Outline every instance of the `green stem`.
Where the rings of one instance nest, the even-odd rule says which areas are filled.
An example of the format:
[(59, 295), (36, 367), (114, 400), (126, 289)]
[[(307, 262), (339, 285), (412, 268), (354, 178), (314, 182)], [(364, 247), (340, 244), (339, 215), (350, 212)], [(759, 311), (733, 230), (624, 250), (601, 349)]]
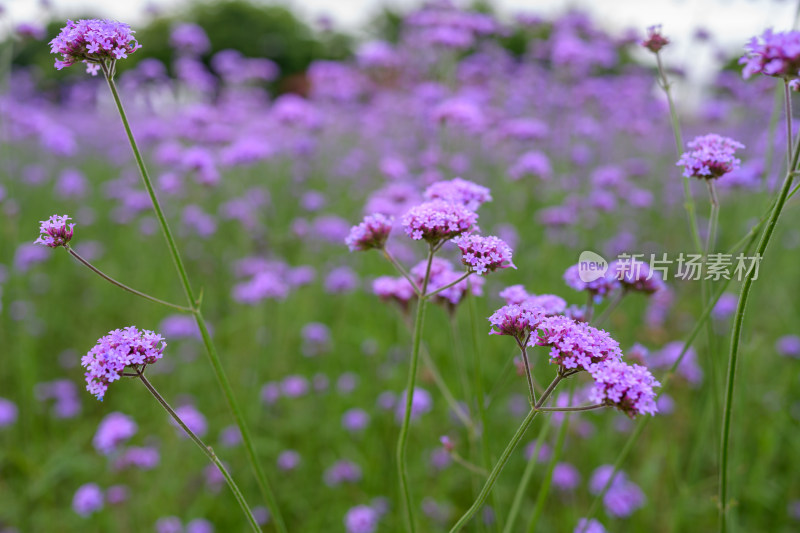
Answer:
[(466, 525), (482, 506), (485, 501), (491, 492), (499, 476), (519, 442), (538, 413), (538, 409), (544, 404), (555, 389), (558, 384), (564, 377), (559, 373), (544, 392), (536, 406), (534, 406), (523, 421), (515, 434), (509, 442), (499, 459), (493, 468), (478, 496), (471, 506), (461, 517), (451, 529), (449, 533), (455, 533), (459, 531)]
[(623, 288), (618, 294), (612, 302), (608, 305), (597, 319), (595, 323), (595, 327), (601, 327), (610, 316), (616, 309), (620, 304), (628, 292)]
[[(746, 274), (735, 313), (730, 345), (725, 400), (721, 433), (721, 439), (719, 483), (719, 531), (723, 533), (727, 532), (728, 478), (729, 442), (733, 399), (739, 346), (747, 302), (757, 268), (752, 268)], [(756, 256), (762, 259), (773, 234), (792, 184), (793, 172), (797, 167), (798, 157), (800, 153), (800, 141), (793, 151), (784, 181), (776, 202), (756, 250)], [(788, 82), (784, 82), (788, 103), (789, 93)], [(791, 111), (787, 108), (787, 122)], [(792, 140), (790, 136), (786, 141), (790, 144)], [(792, 154), (792, 147), (788, 149)]]
[(530, 367), (529, 360), (527, 354), (527, 349), (526, 342), (520, 342), (518, 338), (517, 341), (520, 349), (524, 364), (528, 383), (529, 387), (529, 393), (530, 397), (529, 400), (531, 405), (536, 405), (537, 401), (534, 386), (532, 372)]
[(102, 278), (114, 285), (126, 291), (153, 302), (181, 311), (191, 313), (192, 309), (167, 302), (151, 296), (145, 293), (141, 292), (126, 285), (105, 274), (80, 255), (67, 244), (65, 247), (70, 254), (81, 263)]
[(451, 456), (455, 462), (463, 466), (470, 471), (483, 477), (489, 476), (489, 472), (482, 468), (466, 460), (459, 454), (455, 451), (451, 452)]
[(186, 433), (190, 438), (204, 453), (209, 459), (220, 471), (234, 495), (242, 510), (245, 514), (253, 531), (260, 533), (261, 529), (239, 488), (223, 464), (219, 459), (211, 447), (205, 444), (182, 420), (166, 401), (157, 391), (145, 376), (141, 369), (137, 368), (136, 374), (149, 391), (169, 414)]
[(411, 285), (415, 293), (418, 297), (422, 294), (419, 288), (413, 279), (408, 272), (385, 247), (381, 249), (383, 255), (395, 268)]
[(600, 404), (595, 404), (583, 406), (569, 407), (542, 407), (538, 408), (539, 411), (546, 412), (578, 412), (594, 410), (602, 408), (608, 406), (602, 403)]
[[(413, 336), (413, 344), (406, 389), (405, 410), (396, 450), (396, 458), (405, 512), (405, 517), (407, 530), (413, 533), (416, 529), (413, 506), (407, 474), (406, 458), (408, 435), (412, 404), (417, 372), (427, 299), (421, 296), (418, 300)], [(428, 253), (426, 271), (421, 292), (424, 296), (427, 289), (434, 252), (433, 246)]]
[[(678, 114), (671, 93), (670, 86), (661, 58), (660, 53), (656, 53), (657, 64), (661, 87), (664, 91), (667, 98), (670, 115), (670, 119), (675, 143), (678, 156), (682, 154), (684, 147), (681, 134)], [(688, 179), (683, 179), (683, 183), (685, 202), (684, 206), (686, 210), (694, 244), (698, 254), (702, 251), (701, 242), (695, 212), (695, 208), (691, 190), (690, 184)]]
[(524, 496), (533, 474), (539, 453), (551, 426), (552, 417), (547, 417), (544, 424), (537, 437), (536, 445), (525, 469), (522, 477), (516, 491), (503, 533), (512, 533), (514, 525), (518, 516)]
[(250, 463), (277, 530), (281, 533), (288, 533), (278, 506), (268, 481), (255, 452), (251, 436), (224, 370), (194, 296), (187, 273), (175, 241), (154, 189), (129, 123), (113, 77), (114, 65), (102, 61), (101, 66), (118, 111), (146, 190), (149, 196), (181, 282), (185, 295), (202, 335), (207, 354), (230, 409), (235, 419), (245, 445)]
[(454, 413), (464, 425), (467, 429), (470, 436), (476, 431), (473, 423), (469, 416), (455, 398), (443, 378), (437, 366), (427, 349), (423, 345), (421, 348), (421, 354), (424, 364), (428, 369), (437, 387)]
[(469, 277), (473, 273), (470, 271), (468, 271), (460, 277), (454, 281), (429, 293), (425, 294), (423, 298), (429, 299), (439, 293), (463, 281)]

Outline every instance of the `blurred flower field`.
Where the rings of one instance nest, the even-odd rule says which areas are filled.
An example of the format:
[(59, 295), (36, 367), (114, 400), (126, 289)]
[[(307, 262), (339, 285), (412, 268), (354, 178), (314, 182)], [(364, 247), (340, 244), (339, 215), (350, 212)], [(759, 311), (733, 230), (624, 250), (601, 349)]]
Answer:
[[(671, 86), (686, 82), (670, 51), (670, 27), (611, 34), (577, 11), (552, 20), (525, 13), (511, 20), (434, 1), (403, 15), (395, 40), (365, 40), (347, 60), (314, 60), (299, 91), (275, 90), (281, 68), (269, 58), (212, 50), (208, 34), (189, 21), (171, 28), (172, 64), (148, 57), (127, 68), (127, 56), (146, 55), (148, 47), (123, 23), (75, 20), (56, 36), (19, 25), (7, 52), (25, 38), (53, 51), (62, 80), (47, 83), (38, 67), (3, 69), (0, 99), (0, 256), (0, 533), (51, 531), (188, 532), (266, 531), (371, 533), (408, 531), (545, 532), (797, 531), (800, 526), (800, 340), (797, 268), (800, 233), (794, 186), (796, 121), (788, 120), (800, 64), (800, 33), (766, 32), (740, 50), (719, 50), (713, 36), (697, 33), (691, 45), (729, 59), (696, 103), (672, 99)], [(585, 279), (584, 251), (607, 263), (608, 273)], [(138, 163), (145, 165), (165, 218), (155, 211)], [(117, 106), (123, 107), (142, 159), (134, 157)], [(737, 271), (737, 257), (758, 259), (756, 270)], [(687, 273), (684, 259), (695, 254), (698, 277)], [(175, 248), (162, 237), (167, 220)]]

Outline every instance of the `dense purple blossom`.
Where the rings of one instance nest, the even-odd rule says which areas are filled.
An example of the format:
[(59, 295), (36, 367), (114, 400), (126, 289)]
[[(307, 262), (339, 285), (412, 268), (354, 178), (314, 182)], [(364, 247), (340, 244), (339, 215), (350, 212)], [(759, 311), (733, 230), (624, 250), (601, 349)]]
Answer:
[(659, 272), (651, 269), (648, 263), (633, 259), (621, 259), (611, 262), (608, 266), (608, 273), (614, 276), (623, 288), (630, 291), (640, 292), (646, 294), (651, 294), (663, 289), (664, 283)]
[(285, 397), (292, 398), (303, 396), (308, 393), (309, 386), (308, 381), (305, 377), (298, 375), (290, 375), (285, 377), (281, 383), (281, 391)]
[(93, 439), (93, 446), (99, 452), (105, 455), (109, 455), (117, 450), (118, 446), (126, 441), (134, 435), (138, 428), (136, 423), (131, 417), (119, 412), (112, 412), (103, 418), (98, 427)]
[(326, 291), (331, 294), (335, 294), (351, 292), (357, 288), (359, 280), (355, 272), (350, 267), (344, 266), (340, 266), (330, 270), (324, 280), (324, 287)]
[(641, 414), (647, 414), (654, 415), (657, 411), (654, 387), (660, 386), (659, 382), (655, 380), (647, 368), (636, 364), (630, 365), (618, 360), (607, 360), (591, 365), (588, 369), (594, 381), (594, 385), (591, 391), (589, 399), (596, 403), (602, 403), (613, 406), (631, 417)]
[(344, 519), (345, 528), (347, 533), (375, 533), (379, 519), (379, 515), (372, 507), (365, 505), (359, 505), (348, 510)]
[(732, 139), (715, 134), (708, 134), (696, 138), (687, 144), (689, 151), (683, 153), (676, 165), (684, 167), (683, 176), (688, 178), (693, 177), (700, 179), (717, 179), (739, 168), (741, 161), (734, 156), (736, 149), (743, 149), (744, 145)]
[(571, 464), (563, 462), (558, 462), (553, 469), (552, 479), (553, 485), (558, 489), (564, 491), (570, 491), (575, 489), (579, 485), (581, 477), (577, 469)]
[(509, 246), (502, 240), (494, 236), (484, 237), (473, 234), (455, 237), (452, 242), (460, 249), (462, 256), (462, 263), (475, 273), (482, 275), (500, 268), (516, 268), (512, 261), (512, 252)]
[(526, 301), (530, 296), (523, 285), (513, 285), (505, 288), (499, 293), (499, 297), (503, 299), (507, 305), (519, 305)]
[(522, 305), (511, 304), (501, 307), (487, 319), (493, 324), (489, 334), (506, 335), (513, 336), (518, 339), (523, 340), (532, 332), (536, 330), (541, 322), (545, 317), (541, 309), (528, 306), (523, 303)]
[(0, 428), (8, 426), (16, 422), (18, 414), (18, 409), (15, 403), (5, 398), (0, 398)]
[[(683, 350), (685, 344), (681, 341), (673, 341), (663, 346), (661, 350), (651, 354), (647, 359), (647, 365), (653, 368), (665, 370), (671, 368), (673, 364), (677, 361)], [(689, 346), (677, 368), (677, 374), (681, 376), (694, 386), (698, 386), (703, 381), (703, 371), (697, 361), (697, 354), (693, 347)]]
[(53, 215), (48, 220), (40, 222), (40, 236), (33, 242), (36, 244), (42, 244), (49, 247), (54, 248), (67, 245), (73, 236), (74, 223), (68, 223), (70, 217), (66, 215), (61, 216)]
[(744, 65), (742, 75), (746, 80), (754, 74), (761, 74), (783, 78), (787, 80), (796, 80), (800, 74), (800, 31), (795, 30), (783, 32), (776, 32), (770, 28), (766, 30), (761, 36), (754, 37), (744, 46), (746, 53), (738, 62)]
[(382, 249), (392, 229), (392, 219), (379, 213), (376, 213), (365, 217), (361, 223), (351, 228), (350, 232), (345, 241), (350, 251), (365, 251), (371, 249)]
[(409, 281), (404, 277), (398, 277), (382, 276), (375, 279), (372, 285), (373, 293), (381, 299), (398, 303), (403, 309), (407, 309), (408, 303), (415, 295), (414, 289)]
[(81, 363), (86, 369), (87, 390), (102, 401), (109, 384), (119, 379), (126, 367), (152, 364), (162, 358), (166, 343), (160, 335), (148, 330), (138, 330), (134, 325), (123, 329), (113, 330), (107, 335), (98, 340), (96, 345), (81, 359)]
[(563, 316), (545, 317), (538, 325), (538, 335), (532, 335), (529, 342), (530, 346), (550, 346), (550, 362), (557, 364), (567, 369), (591, 370), (592, 364), (610, 361), (617, 361), (621, 359), (622, 355), (619, 345), (607, 332)]
[(104, 502), (104, 497), (103, 492), (96, 483), (87, 483), (78, 488), (72, 500), (72, 508), (78, 514), (84, 516), (88, 516), (102, 509)]
[(436, 244), (443, 240), (450, 239), (467, 231), (476, 223), (478, 215), (460, 204), (456, 204), (441, 200), (434, 200), (419, 205), (410, 209), (402, 218), (402, 223), (408, 236), (415, 240), (424, 240), (432, 244)]
[(449, 181), (440, 181), (431, 185), (425, 190), (424, 195), (425, 199), (429, 201), (439, 199), (444, 200), (448, 202), (460, 204), (472, 211), (476, 211), (482, 204), (492, 200), (491, 194), (488, 188), (460, 178), (456, 178)]
[[(644, 505), (645, 497), (640, 488), (628, 478), (624, 472), (618, 470), (603, 499), (604, 506), (609, 515), (620, 517), (628, 517), (636, 510)], [(593, 472), (589, 484), (590, 491), (594, 494), (599, 494), (608, 482), (614, 470), (613, 465), (602, 465)]]
[(89, 19), (76, 22), (69, 20), (58, 36), (50, 42), (51, 53), (61, 56), (55, 60), (55, 67), (59, 70), (81, 61), (87, 63), (87, 71), (96, 75), (99, 62), (116, 60), (125, 58), (141, 47), (133, 36), (135, 32), (126, 24), (109, 20)]

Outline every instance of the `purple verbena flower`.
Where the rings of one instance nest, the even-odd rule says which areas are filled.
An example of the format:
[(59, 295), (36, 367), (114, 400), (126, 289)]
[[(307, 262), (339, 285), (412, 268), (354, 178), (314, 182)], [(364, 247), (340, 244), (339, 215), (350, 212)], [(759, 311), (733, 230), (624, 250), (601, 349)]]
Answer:
[(661, 34), (661, 25), (654, 25), (647, 28), (647, 38), (641, 41), (640, 44), (652, 52), (657, 53), (671, 41)]
[[(206, 434), (208, 425), (205, 417), (193, 404), (186, 404), (175, 409), (175, 411), (178, 416), (191, 431), (200, 437), (204, 436)], [(170, 416), (169, 420), (172, 425), (180, 429), (181, 436), (188, 437), (180, 426)]]
[[(426, 390), (417, 386), (413, 393), (411, 407), (410, 420), (414, 420), (418, 418), (422, 415), (431, 411), (433, 402), (431, 394)], [(399, 423), (403, 421), (406, 410), (407, 391), (404, 391), (400, 396), (395, 408), (395, 413), (396, 419)]]
[(581, 479), (580, 474), (574, 466), (568, 463), (560, 462), (555, 465), (553, 470), (552, 479), (553, 485), (558, 489), (564, 491), (570, 491), (576, 489)]
[(652, 294), (664, 288), (664, 283), (659, 273), (649, 267), (648, 263), (642, 261), (631, 259), (621, 259), (611, 262), (608, 266), (608, 274), (615, 276), (617, 280), (624, 289), (647, 294)]
[(87, 483), (78, 488), (73, 498), (72, 505), (73, 510), (80, 515), (84, 516), (88, 516), (95, 512), (103, 508), (104, 499), (103, 492), (97, 484), (93, 483)]
[(484, 237), (474, 234), (455, 237), (452, 242), (462, 251), (462, 263), (475, 273), (482, 275), (500, 268), (516, 268), (512, 261), (512, 252), (509, 246), (502, 240), (493, 236)]
[(793, 335), (787, 335), (778, 339), (775, 344), (775, 349), (777, 353), (783, 356), (796, 358), (800, 358), (800, 337)]
[(86, 369), (87, 390), (102, 401), (109, 384), (119, 379), (126, 367), (152, 364), (162, 358), (166, 343), (162, 337), (152, 331), (146, 330), (139, 331), (134, 325), (123, 329), (117, 329), (98, 340), (96, 345), (81, 359), (81, 363)]
[(370, 418), (367, 412), (359, 408), (354, 408), (345, 412), (342, 417), (342, 425), (348, 432), (359, 432), (366, 428), (369, 423)]
[(371, 249), (382, 249), (392, 229), (392, 218), (379, 213), (367, 215), (360, 224), (351, 228), (350, 232), (345, 241), (350, 251), (365, 251)]
[(592, 281), (584, 281), (581, 277), (580, 265), (576, 264), (568, 268), (565, 272), (563, 278), (567, 285), (571, 288), (578, 291), (585, 291), (589, 293), (597, 304), (608, 294), (614, 290), (619, 284), (618, 280), (613, 276), (613, 272), (607, 271), (605, 275), (600, 276)]
[(383, 300), (397, 302), (404, 310), (408, 310), (408, 303), (415, 295), (414, 289), (409, 281), (404, 277), (398, 277), (383, 276), (376, 278), (373, 282), (372, 287), (374, 294)]
[(15, 403), (4, 398), (0, 398), (0, 428), (13, 424), (17, 419), (18, 413), (18, 409)]
[(157, 519), (155, 526), (156, 533), (183, 533), (183, 526), (181, 520), (175, 516), (168, 516)]
[(90, 19), (76, 22), (69, 20), (57, 37), (50, 41), (51, 53), (61, 55), (55, 61), (55, 68), (60, 70), (81, 61), (87, 63), (87, 70), (94, 75), (97, 71), (99, 63), (106, 61), (115, 61), (126, 57), (141, 47), (134, 37), (134, 31), (130, 29), (128, 24), (110, 20)]
[(341, 460), (336, 462), (323, 473), (325, 484), (331, 487), (337, 486), (343, 483), (353, 483), (359, 481), (363, 475), (360, 467), (352, 461), (345, 460)]
[(158, 466), (160, 459), (160, 453), (157, 448), (149, 446), (143, 447), (127, 447), (116, 460), (114, 464), (115, 468), (120, 469), (131, 467), (137, 468), (141, 470), (150, 470)]
[(744, 47), (746, 53), (738, 62), (744, 65), (742, 73), (745, 80), (759, 73), (769, 76), (779, 77), (789, 80), (796, 80), (800, 74), (800, 31), (775, 32), (771, 29), (767, 29), (761, 36), (754, 37)]
[(53, 215), (48, 220), (40, 222), (40, 236), (33, 242), (36, 244), (42, 244), (49, 247), (54, 248), (67, 245), (73, 236), (74, 223), (68, 223), (70, 217), (66, 215), (61, 216)]
[(277, 465), (280, 470), (287, 471), (293, 470), (299, 466), (301, 460), (301, 456), (297, 451), (293, 450), (285, 450), (278, 455), (277, 461)]
[(348, 510), (344, 519), (345, 528), (347, 533), (373, 533), (376, 531), (379, 518), (377, 511), (371, 507), (366, 505), (359, 505)]
[(533, 331), (538, 327), (540, 322), (545, 318), (541, 309), (528, 306), (523, 304), (521, 305), (510, 304), (502, 307), (492, 314), (488, 319), (493, 326), (489, 334), (504, 335), (510, 335), (520, 340), (524, 340)]
[(581, 518), (573, 532), (574, 533), (606, 533), (606, 529), (604, 527), (600, 522), (595, 519), (591, 519), (587, 521), (586, 518)]
[(507, 287), (499, 293), (500, 298), (504, 299), (507, 305), (519, 305), (528, 299), (530, 295), (528, 294), (523, 285), (518, 284)]
[(594, 386), (590, 393), (590, 401), (598, 403), (602, 403), (613, 406), (632, 418), (640, 414), (647, 414), (654, 415), (657, 411), (654, 388), (660, 386), (646, 367), (634, 364), (630, 365), (618, 360), (607, 360), (591, 365), (588, 369), (594, 380)]
[(432, 184), (425, 190), (424, 195), (426, 200), (433, 200), (440, 199), (448, 202), (460, 204), (472, 211), (476, 211), (482, 204), (492, 200), (490, 189), (460, 178), (456, 178), (450, 181), (440, 181)]
[(739, 168), (741, 161), (734, 156), (736, 149), (743, 149), (744, 145), (732, 139), (715, 134), (708, 134), (696, 138), (687, 144), (689, 151), (683, 153), (676, 165), (684, 167), (683, 176), (701, 179), (716, 179)]
[(116, 451), (117, 447), (126, 441), (134, 435), (138, 428), (136, 423), (131, 417), (119, 412), (112, 412), (104, 417), (98, 427), (93, 439), (93, 445), (96, 450), (102, 454), (109, 455)]
[(214, 528), (213, 524), (209, 521), (203, 518), (197, 518), (190, 521), (186, 524), (185, 533), (214, 533)]
[(467, 231), (476, 223), (478, 215), (460, 204), (456, 204), (441, 200), (434, 200), (411, 208), (402, 218), (402, 223), (408, 236), (415, 240), (425, 240), (434, 246), (443, 240), (451, 239)]
[(593, 363), (598, 363), (610, 360), (621, 360), (622, 354), (619, 345), (607, 332), (563, 316), (545, 317), (538, 325), (538, 335), (532, 335), (529, 342), (530, 346), (550, 346), (550, 362), (557, 364), (566, 369), (590, 370)]

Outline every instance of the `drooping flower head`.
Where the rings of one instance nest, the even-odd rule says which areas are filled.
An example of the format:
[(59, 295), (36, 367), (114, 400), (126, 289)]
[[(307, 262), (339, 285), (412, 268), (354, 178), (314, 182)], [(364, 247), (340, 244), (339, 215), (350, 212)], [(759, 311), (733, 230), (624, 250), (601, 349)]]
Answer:
[(458, 178), (448, 181), (440, 181), (432, 184), (425, 190), (424, 194), (425, 200), (432, 200), (439, 199), (454, 203), (460, 204), (470, 210), (475, 211), (484, 203), (491, 201), (492, 199), (489, 189), (470, 181)]
[(630, 365), (618, 360), (607, 360), (590, 366), (589, 371), (595, 383), (590, 393), (590, 400), (597, 403), (604, 403), (615, 407), (632, 418), (640, 414), (647, 414), (654, 415), (657, 410), (654, 388), (660, 386), (646, 367), (634, 364)]
[(557, 364), (567, 369), (589, 370), (592, 364), (610, 360), (620, 360), (623, 355), (618, 343), (605, 331), (593, 327), (564, 316), (553, 316), (542, 319), (538, 325), (538, 335), (531, 336), (529, 346), (550, 346), (550, 362)]
[(633, 259), (620, 259), (609, 264), (609, 272), (613, 274), (624, 289), (649, 294), (656, 292), (664, 288), (665, 286), (660, 274), (649, 267), (648, 263)]
[(415, 240), (424, 240), (434, 245), (457, 236), (467, 231), (476, 223), (478, 215), (463, 205), (442, 200), (433, 200), (411, 208), (402, 218), (402, 223), (408, 236)]
[(111, 20), (91, 19), (75, 21), (68, 20), (66, 25), (57, 36), (50, 43), (51, 53), (58, 54), (62, 57), (55, 60), (55, 68), (59, 70), (73, 65), (78, 62), (87, 62), (87, 72), (96, 75), (100, 62), (107, 60), (113, 61), (127, 57), (141, 47), (134, 37), (134, 31), (126, 24)]
[(458, 236), (452, 240), (461, 251), (463, 264), (476, 273), (482, 275), (500, 268), (516, 268), (512, 261), (512, 250), (503, 240), (493, 236), (483, 237), (475, 234)]
[(700, 179), (717, 179), (726, 174), (739, 168), (741, 161), (734, 156), (736, 149), (743, 149), (744, 145), (732, 139), (715, 134), (709, 134), (704, 136), (699, 136), (687, 144), (690, 151), (683, 153), (676, 165), (684, 167), (683, 175), (688, 178), (693, 177)]
[(151, 364), (162, 358), (166, 343), (160, 335), (148, 330), (139, 330), (134, 325), (123, 329), (116, 329), (98, 340), (96, 345), (81, 359), (81, 363), (86, 369), (87, 390), (102, 401), (109, 384), (119, 379), (127, 366)]
[(641, 41), (641, 45), (654, 53), (657, 53), (671, 41), (661, 34), (661, 25), (654, 25), (647, 28), (647, 38)]
[(800, 31), (775, 32), (771, 29), (767, 29), (761, 36), (754, 37), (744, 47), (746, 53), (739, 61), (744, 67), (742, 72), (744, 79), (748, 79), (754, 74), (760, 73), (769, 76), (780, 77), (789, 80), (797, 79), (800, 74)]
[(70, 217), (66, 215), (52, 215), (48, 220), (40, 222), (40, 236), (33, 242), (36, 244), (42, 244), (49, 247), (54, 248), (61, 246), (66, 246), (73, 236), (74, 223), (69, 223)]
[(376, 213), (365, 217), (361, 223), (351, 228), (350, 232), (345, 241), (350, 251), (365, 251), (371, 249), (382, 249), (392, 229), (392, 219), (379, 213)]

